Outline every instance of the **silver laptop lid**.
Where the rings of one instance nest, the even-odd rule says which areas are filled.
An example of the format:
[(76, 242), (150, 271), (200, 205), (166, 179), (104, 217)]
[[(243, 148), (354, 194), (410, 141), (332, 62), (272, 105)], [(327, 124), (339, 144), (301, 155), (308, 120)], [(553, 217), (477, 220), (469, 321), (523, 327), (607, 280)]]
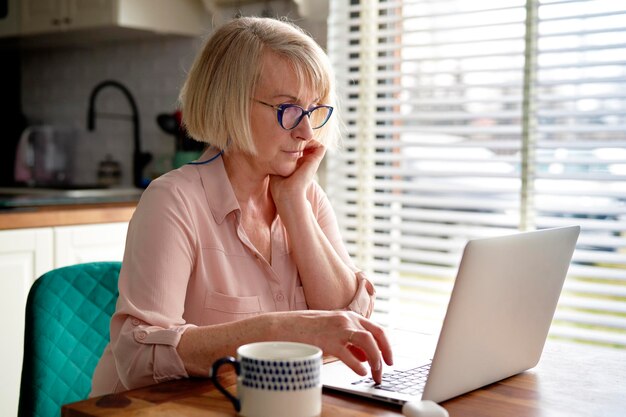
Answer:
[(472, 240), (466, 245), (433, 359), (430, 373), (422, 398), (439, 402), (516, 374), (536, 365), (541, 355), (567, 272), (580, 230), (579, 226), (568, 227), (536, 231), (507, 236)]

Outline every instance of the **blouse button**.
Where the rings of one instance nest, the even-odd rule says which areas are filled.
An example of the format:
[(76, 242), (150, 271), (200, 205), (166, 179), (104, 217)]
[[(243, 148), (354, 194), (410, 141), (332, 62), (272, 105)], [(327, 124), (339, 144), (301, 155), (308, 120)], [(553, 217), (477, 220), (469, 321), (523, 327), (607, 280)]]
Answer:
[(276, 300), (280, 302), (282, 302), (284, 299), (284, 294), (283, 296), (282, 292), (279, 292), (276, 296)]
[(146, 332), (144, 331), (142, 331), (138, 333), (137, 336), (138, 339), (142, 340), (146, 338)]
[(140, 322), (137, 318), (133, 318), (131, 321), (132, 325), (137, 326), (141, 323)]

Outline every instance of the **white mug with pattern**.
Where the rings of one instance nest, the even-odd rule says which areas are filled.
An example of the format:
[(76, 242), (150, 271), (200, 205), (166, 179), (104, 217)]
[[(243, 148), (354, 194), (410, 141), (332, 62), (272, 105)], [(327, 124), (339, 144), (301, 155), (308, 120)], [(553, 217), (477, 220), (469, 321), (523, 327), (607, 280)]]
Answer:
[[(320, 376), (322, 361), (322, 351), (318, 347), (300, 343), (275, 341), (277, 342), (260, 342), (240, 346), (237, 351), (237, 359), (230, 357), (221, 358), (213, 364), (211, 377), (214, 384), (233, 404), (237, 412), (243, 417), (313, 417), (321, 415), (322, 401), (322, 388)], [(238, 376), (237, 383), (237, 396), (235, 397), (222, 386), (218, 378), (218, 369), (225, 364), (233, 365)]]

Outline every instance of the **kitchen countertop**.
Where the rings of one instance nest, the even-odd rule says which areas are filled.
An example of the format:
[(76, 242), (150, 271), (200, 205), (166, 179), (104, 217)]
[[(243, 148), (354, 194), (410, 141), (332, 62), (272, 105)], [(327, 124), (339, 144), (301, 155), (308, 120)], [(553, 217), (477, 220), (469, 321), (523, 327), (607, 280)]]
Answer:
[(137, 202), (144, 190), (136, 188), (83, 188), (73, 189), (51, 188), (7, 187), (0, 187), (0, 210), (10, 209), (65, 205), (93, 204), (127, 202)]
[(34, 208), (14, 210), (0, 210), (0, 230), (74, 225), (121, 222), (125, 222), (129, 221), (136, 207), (136, 202), (123, 202), (120, 203), (84, 204), (43, 206)]
[(72, 190), (2, 188), (1, 188), (0, 189), (0, 230), (71, 225), (106, 223), (115, 222), (126, 222), (130, 220), (143, 190), (131, 188), (125, 189), (106, 189)]

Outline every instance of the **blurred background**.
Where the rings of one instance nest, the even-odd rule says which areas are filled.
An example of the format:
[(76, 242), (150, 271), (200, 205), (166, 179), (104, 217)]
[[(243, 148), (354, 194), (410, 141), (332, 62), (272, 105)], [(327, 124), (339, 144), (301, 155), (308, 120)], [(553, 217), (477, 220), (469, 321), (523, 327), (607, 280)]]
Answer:
[[(202, 146), (190, 140), (178, 129), (177, 98), (187, 71), (204, 38), (219, 24), (238, 15), (288, 16), (310, 32), (324, 46), (326, 37), (327, 2), (313, 2), (285, 0), (264, 1), (222, 0), (147, 1), (83, 0), (0, 0), (0, 121), (2, 125), (0, 147), (0, 186), (50, 186), (75, 188), (101, 186), (145, 186), (148, 181), (196, 156)], [(92, 113), (92, 130), (87, 129), (90, 104)], [(116, 83), (99, 84), (111, 80)]]

